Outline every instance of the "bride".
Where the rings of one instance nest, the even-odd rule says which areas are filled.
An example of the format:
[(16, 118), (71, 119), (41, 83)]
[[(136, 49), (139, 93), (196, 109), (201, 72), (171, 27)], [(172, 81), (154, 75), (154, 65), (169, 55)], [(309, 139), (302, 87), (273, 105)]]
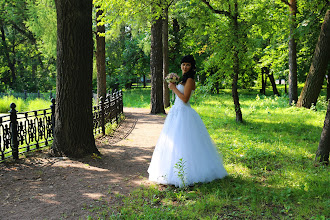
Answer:
[(167, 116), (162, 130), (154, 151), (148, 171), (150, 180), (160, 184), (173, 185), (180, 187), (184, 187), (199, 182), (209, 182), (213, 180), (222, 178), (228, 175), (222, 163), (222, 159), (215, 146), (203, 122), (197, 112), (189, 105), (189, 100), (196, 87), (194, 78), (195, 72), (195, 61), (192, 55), (187, 55), (182, 58), (181, 63), (181, 68), (183, 76), (182, 82), (177, 85), (173, 83), (169, 83), (169, 87), (176, 95), (175, 103), (170, 110)]

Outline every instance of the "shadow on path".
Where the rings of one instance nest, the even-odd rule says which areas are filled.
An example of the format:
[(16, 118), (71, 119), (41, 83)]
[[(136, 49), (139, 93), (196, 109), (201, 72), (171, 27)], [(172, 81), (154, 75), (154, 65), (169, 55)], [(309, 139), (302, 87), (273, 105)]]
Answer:
[(79, 219), (81, 216), (83, 220), (89, 213), (89, 205), (99, 201), (106, 201), (109, 205), (122, 202), (118, 194), (126, 195), (136, 187), (142, 184), (146, 185), (150, 184), (147, 172), (153, 150), (164, 122), (165, 116), (149, 114), (149, 109), (142, 109), (124, 108), (126, 118), (112, 136), (101, 137), (95, 141), (102, 155), (100, 159), (90, 157), (78, 160), (72, 160), (68, 158), (48, 158), (44, 152), (34, 153), (14, 164), (0, 164), (0, 219)]

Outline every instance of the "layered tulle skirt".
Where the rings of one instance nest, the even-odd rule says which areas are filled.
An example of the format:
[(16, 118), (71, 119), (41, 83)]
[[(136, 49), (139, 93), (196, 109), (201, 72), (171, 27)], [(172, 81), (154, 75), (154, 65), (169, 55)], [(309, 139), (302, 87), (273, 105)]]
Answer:
[(191, 185), (200, 182), (209, 182), (213, 180), (222, 178), (228, 175), (223, 165), (222, 159), (213, 142), (203, 122), (197, 112), (190, 107), (189, 103), (184, 103), (177, 98), (174, 106), (170, 109), (154, 151), (148, 171), (149, 175), (149, 180), (162, 184), (174, 185), (179, 187)]

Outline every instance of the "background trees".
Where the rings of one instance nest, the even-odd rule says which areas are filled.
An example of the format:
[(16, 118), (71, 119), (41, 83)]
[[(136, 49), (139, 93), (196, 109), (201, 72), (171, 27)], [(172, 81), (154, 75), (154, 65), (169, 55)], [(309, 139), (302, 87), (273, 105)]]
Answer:
[[(232, 89), (234, 103), (233, 110), (236, 114), (236, 120), (240, 122), (243, 118), (240, 111), (239, 89), (263, 88), (262, 73), (266, 74), (276, 80), (290, 81), (290, 74), (296, 71), (297, 89), (298, 93), (308, 74), (324, 15), (329, 7), (329, 1), (325, 0), (310, 1), (306, 0), (268, 0), (191, 0), (163, 1), (152, 11), (150, 1), (97, 0), (93, 2), (100, 10), (98, 22), (104, 25), (105, 60), (106, 85), (107, 89), (132, 88), (133, 83), (145, 86), (149, 79), (159, 84), (163, 75), (153, 73), (153, 53), (151, 53), (152, 43), (152, 34), (153, 19), (162, 18), (164, 10), (168, 10), (168, 19), (162, 19), (162, 27), (168, 25), (168, 41), (162, 44), (168, 49), (168, 66), (157, 62), (158, 71), (180, 73), (180, 59), (183, 55), (192, 54), (197, 61), (198, 92), (218, 93), (222, 89)], [(20, 91), (25, 90), (30, 91), (55, 89), (56, 71), (56, 32), (56, 17), (54, 0), (0, 0), (0, 81), (0, 92), (11, 89)], [(96, 59), (94, 59), (93, 90), (97, 91), (97, 70)], [(96, 17), (96, 10), (93, 10), (93, 30), (97, 30)], [(295, 45), (296, 56), (289, 56), (289, 51), (295, 51), (290, 45)], [(285, 95), (281, 88), (276, 92), (273, 82), (274, 94)], [(289, 98), (295, 103), (294, 93), (290, 89)], [(157, 102), (159, 107), (168, 102), (166, 100)], [(329, 66), (320, 68), (327, 74)], [(154, 92), (158, 92), (160, 88), (154, 86)], [(97, 51), (95, 34), (94, 51)], [(321, 79), (319, 85), (326, 83)], [(294, 86), (289, 86), (295, 90)], [(163, 33), (167, 32), (164, 28)]]

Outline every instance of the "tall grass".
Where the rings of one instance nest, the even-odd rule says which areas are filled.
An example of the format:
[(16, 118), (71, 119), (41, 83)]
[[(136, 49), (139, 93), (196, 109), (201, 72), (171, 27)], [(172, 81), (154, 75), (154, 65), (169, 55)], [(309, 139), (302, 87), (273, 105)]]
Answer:
[[(230, 93), (225, 91), (218, 95), (212, 95), (202, 94), (197, 91), (192, 100), (193, 106), (200, 115), (223, 157), (225, 167), (230, 175), (226, 178), (208, 183), (200, 183), (185, 189), (179, 189), (172, 187), (161, 187), (154, 185), (150, 187), (142, 186), (127, 196), (120, 196), (123, 201), (116, 206), (104, 206), (91, 210), (91, 216), (107, 219), (321, 219), (330, 219), (329, 177), (329, 167), (315, 163), (314, 159), (323, 125), (326, 111), (326, 102), (321, 98), (315, 109), (296, 108), (288, 105), (288, 97), (267, 97), (241, 91), (240, 100), (244, 120), (243, 124), (236, 124), (232, 99)], [(149, 95), (148, 91), (139, 92), (135, 90), (131, 93), (125, 93), (124, 99), (130, 100), (135, 99), (142, 100), (141, 95)]]
[(49, 101), (37, 98), (38, 99), (28, 100), (30, 99), (24, 100), (20, 98), (16, 98), (12, 96), (5, 96), (0, 99), (0, 113), (8, 113), (9, 110), (10, 112), (10, 105), (11, 103), (15, 103), (16, 105), (16, 110), (19, 112), (29, 111), (42, 109), (49, 108), (52, 103)]

